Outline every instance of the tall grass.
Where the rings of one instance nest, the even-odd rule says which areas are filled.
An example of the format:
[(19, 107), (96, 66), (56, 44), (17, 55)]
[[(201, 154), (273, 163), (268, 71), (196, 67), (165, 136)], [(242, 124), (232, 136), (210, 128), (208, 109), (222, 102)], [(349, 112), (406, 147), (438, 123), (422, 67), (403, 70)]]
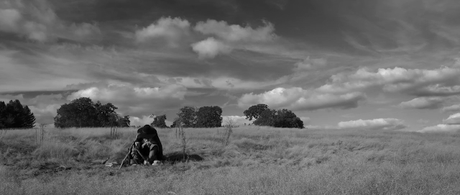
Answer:
[[(196, 161), (169, 163), (156, 167), (127, 167), (120, 170), (93, 163), (100, 159), (121, 160), (135, 136), (136, 128), (118, 129), (119, 137), (115, 140), (110, 135), (110, 129), (99, 128), (93, 129), (68, 129), (64, 130), (50, 129), (44, 143), (40, 145), (35, 145), (33, 130), (7, 132), (0, 141), (0, 194), (290, 194), (460, 194), (460, 133), (421, 134), (417, 133), (388, 131), (336, 130), (320, 131), (316, 130), (283, 129), (252, 127), (234, 128), (227, 145), (222, 145), (222, 129), (186, 129), (188, 154), (201, 156), (204, 160)], [(182, 151), (181, 139), (176, 138), (174, 129), (158, 129), (159, 135), (164, 147), (166, 155)]]

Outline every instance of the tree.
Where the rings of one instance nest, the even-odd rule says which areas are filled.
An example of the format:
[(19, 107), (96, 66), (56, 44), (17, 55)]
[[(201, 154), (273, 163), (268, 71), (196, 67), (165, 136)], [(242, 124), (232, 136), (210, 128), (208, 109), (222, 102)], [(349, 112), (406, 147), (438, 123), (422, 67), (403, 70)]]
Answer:
[(250, 107), (249, 109), (244, 111), (244, 113), (249, 120), (256, 119), (253, 123), (254, 125), (263, 126), (269, 126), (285, 128), (304, 128), (303, 121), (298, 117), (291, 111), (287, 109), (273, 110), (269, 109), (267, 105), (263, 104), (259, 104)]
[(289, 128), (304, 128), (304, 125), (302, 120), (298, 117), (291, 111), (286, 109), (276, 111), (274, 118), (274, 122), (273, 125), (274, 127)]
[(221, 127), (222, 121), (222, 116), (221, 118), (222, 110), (219, 106), (205, 106), (200, 108), (199, 109), (197, 113), (197, 118), (196, 127)]
[(267, 110), (269, 110), (268, 106), (264, 104), (256, 104), (258, 105), (254, 105), (248, 108), (249, 109), (244, 111), (244, 116), (245, 114), (247, 120), (248, 118), (251, 122), (252, 119), (256, 119), (260, 118), (263, 112)]
[(100, 126), (98, 119), (98, 113), (94, 104), (91, 99), (86, 97), (82, 97), (74, 100), (67, 104), (62, 105), (57, 111), (57, 114), (55, 118), (55, 126), (59, 128), (76, 127), (96, 127)]
[(167, 128), (167, 126), (165, 122), (166, 118), (166, 115), (159, 115), (161, 116), (156, 116), (155, 115), (154, 120), (151, 125), (155, 127), (162, 128)]
[(6, 103), (0, 101), (0, 129), (5, 128), (33, 128), (35, 125), (35, 120), (36, 120), (34, 115), (31, 111), (28, 106), (23, 106), (20, 102), (19, 100), (10, 100), (8, 104), (4, 104)]
[(22, 128), (33, 128), (35, 125), (36, 119), (31, 111), (28, 106), (24, 106), (23, 115), (23, 123)]
[(186, 107), (181, 108), (179, 113), (177, 114), (180, 119), (181, 119), (182, 127), (194, 127), (197, 121), (197, 113), (196, 108), (188, 106), (184, 106)]
[(121, 116), (120, 116), (114, 111), (118, 108), (111, 103), (108, 103), (104, 105), (100, 102), (98, 101), (94, 106), (97, 113), (97, 122), (93, 125), (100, 127), (107, 127), (118, 126), (118, 121)]
[(78, 127), (112, 127), (116, 126), (120, 127), (126, 127), (130, 125), (129, 116), (122, 117), (115, 112), (117, 107), (110, 103), (104, 104), (100, 103), (99, 101), (95, 103), (89, 98), (83, 97), (74, 100), (67, 104), (62, 105), (57, 111), (56, 117), (54, 118), (55, 122), (55, 126), (59, 128)]
[(262, 126), (273, 126), (274, 124), (276, 111), (275, 110), (267, 109), (263, 111), (262, 112), (258, 118), (253, 122), (255, 124), (253, 125)]
[(129, 120), (130, 116), (128, 115), (124, 115), (126, 116), (122, 117), (118, 115), (116, 116), (119, 116), (117, 122), (118, 126), (121, 127), (129, 127), (130, 125), (130, 118)]

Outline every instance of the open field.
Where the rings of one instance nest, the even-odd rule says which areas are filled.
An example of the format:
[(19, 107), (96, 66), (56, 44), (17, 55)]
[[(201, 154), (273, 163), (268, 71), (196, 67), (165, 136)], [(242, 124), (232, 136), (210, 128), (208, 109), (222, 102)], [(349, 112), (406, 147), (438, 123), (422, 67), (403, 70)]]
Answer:
[[(384, 131), (332, 130), (308, 130), (249, 127), (242, 127), (234, 129), (228, 146), (223, 146), (223, 129), (186, 129), (187, 143), (187, 151), (191, 156), (189, 162), (170, 161), (160, 166), (153, 167), (135, 166), (122, 168), (105, 166), (99, 163), (107, 159), (120, 162), (135, 136), (135, 128), (119, 129), (120, 136), (116, 139), (109, 136), (109, 129), (47, 129), (42, 143), (37, 142), (35, 130), (14, 130), (0, 133), (0, 194), (194, 194), (346, 194), (460, 194), (460, 133), (421, 134), (417, 133)], [(165, 154), (170, 156), (181, 151), (181, 141), (176, 137), (174, 129), (159, 129), (159, 134), (165, 149)]]

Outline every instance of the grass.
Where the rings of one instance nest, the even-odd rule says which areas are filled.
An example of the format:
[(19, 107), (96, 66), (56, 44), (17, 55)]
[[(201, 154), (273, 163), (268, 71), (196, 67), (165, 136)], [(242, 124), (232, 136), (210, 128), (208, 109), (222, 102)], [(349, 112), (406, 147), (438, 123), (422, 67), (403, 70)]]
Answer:
[[(247, 127), (234, 128), (228, 145), (222, 144), (222, 136), (226, 129), (185, 129), (187, 140), (187, 153), (192, 157), (189, 162), (169, 161), (159, 167), (130, 166), (121, 169), (106, 167), (100, 163), (106, 160), (119, 162), (127, 152), (127, 148), (135, 136), (136, 128), (119, 129), (119, 139), (113, 139), (110, 135), (110, 129), (99, 128), (91, 129), (47, 129), (44, 143), (37, 144), (35, 130), (11, 130), (0, 137), (0, 194), (191, 194), (362, 194), (460, 194), (460, 133), (446, 133), (426, 134), (390, 131), (338, 130), (308, 130)], [(166, 156), (182, 152), (180, 137), (176, 138), (174, 129), (158, 129), (159, 135), (164, 147)]]

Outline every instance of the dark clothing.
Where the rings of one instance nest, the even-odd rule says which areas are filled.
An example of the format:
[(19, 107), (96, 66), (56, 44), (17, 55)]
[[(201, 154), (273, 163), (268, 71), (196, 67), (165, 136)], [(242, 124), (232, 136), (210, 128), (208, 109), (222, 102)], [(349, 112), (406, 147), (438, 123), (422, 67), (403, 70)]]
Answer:
[(163, 150), (162, 145), (157, 133), (156, 129), (148, 125), (146, 125), (137, 130), (138, 134), (135, 141), (132, 152), (134, 163), (140, 164), (146, 160), (151, 164), (153, 161), (158, 160), (160, 161), (163, 160)]

